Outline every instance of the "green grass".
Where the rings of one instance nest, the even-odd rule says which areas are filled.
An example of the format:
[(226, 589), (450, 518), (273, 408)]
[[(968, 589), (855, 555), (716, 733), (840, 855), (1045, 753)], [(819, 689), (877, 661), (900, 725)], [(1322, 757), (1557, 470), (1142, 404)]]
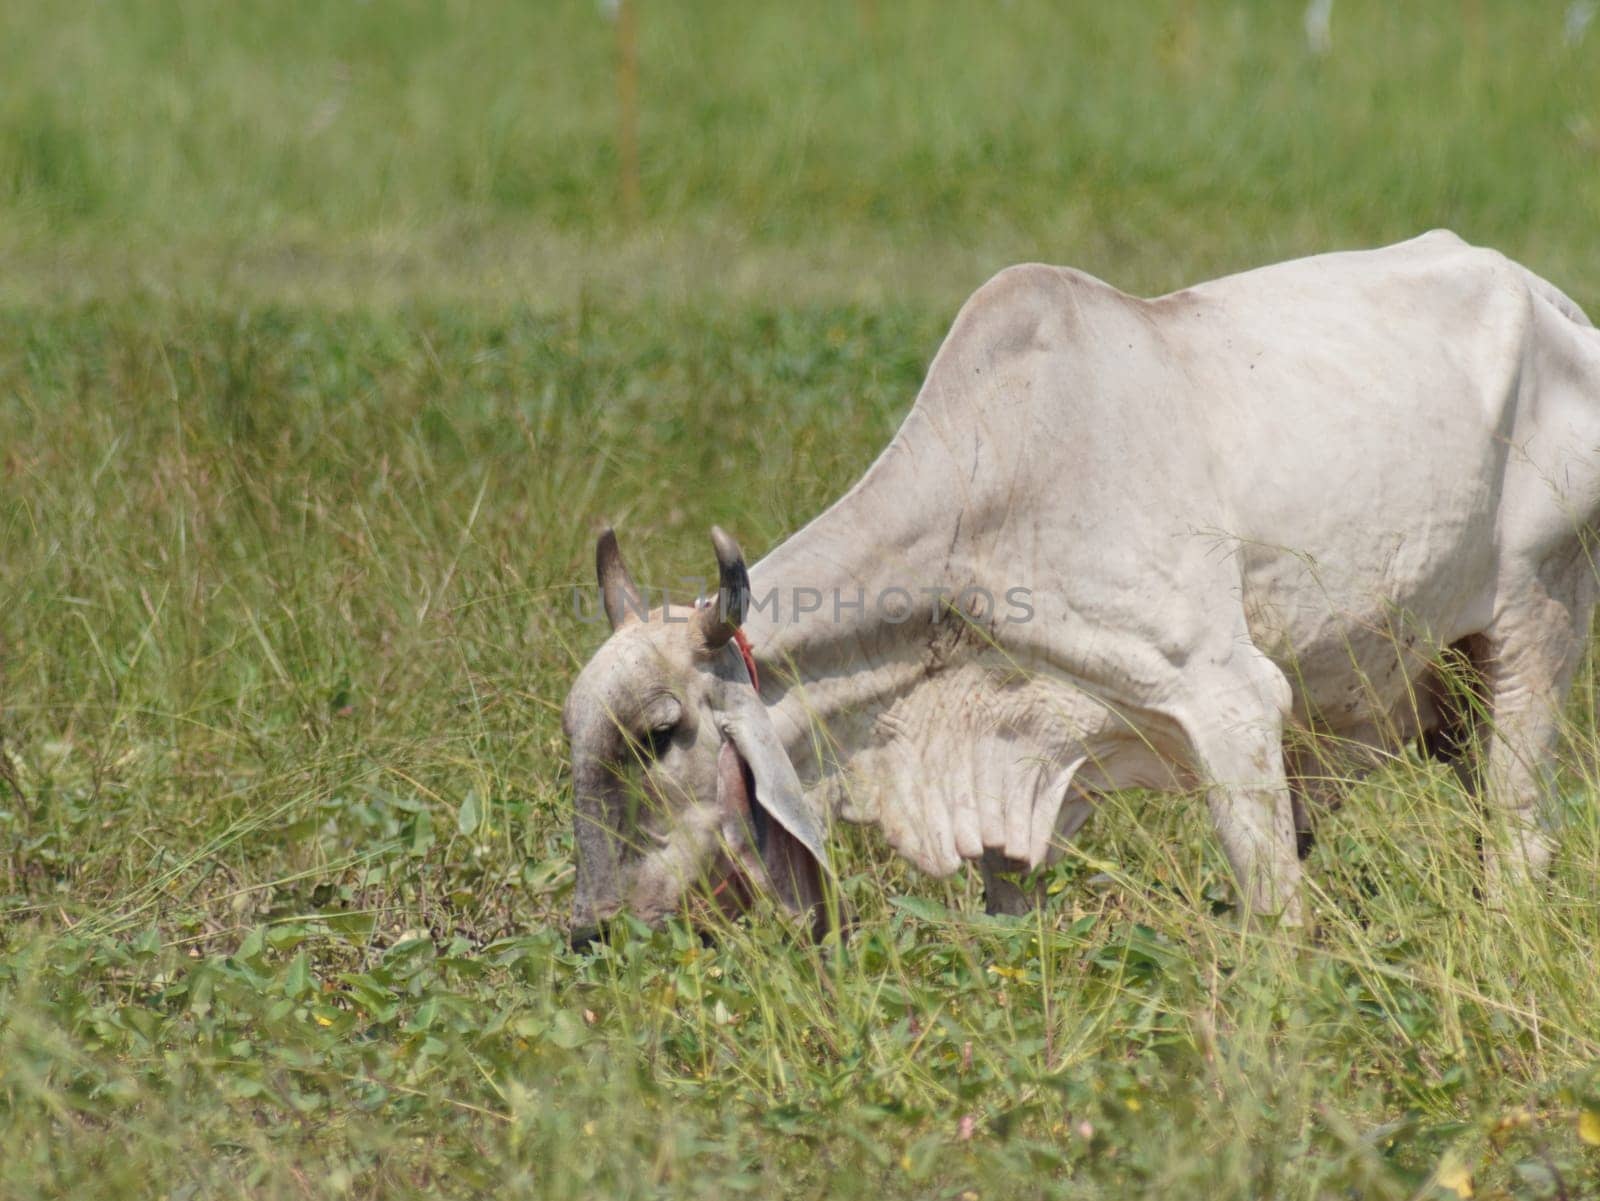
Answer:
[(1162, 4), (1057, 4), (1026, 0), (980, 6), (825, 0), (777, 11), (721, 0), (674, 6), (640, 3), (642, 224), (626, 229), (617, 200), (613, 31), (592, 0), (460, 5), (280, 0), (219, 16), (204, 0), (109, 3), (5, 6), (0, 25), (0, 299), (53, 300), (147, 292), (250, 299), (286, 297), (357, 307), (427, 297), (552, 305), (641, 296), (893, 301), (911, 293), (951, 306), (1000, 265), (1026, 258), (1071, 262), (1136, 290), (1163, 290), (1239, 267), (1334, 246), (1383, 242), (1447, 224), (1573, 284), (1592, 303), (1600, 273), (1600, 32), (1573, 46), (1561, 38), (1565, 0), (1410, 10), (1368, 0), (1339, 0), (1331, 55), (1308, 53), (1298, 4), (1177, 0)]
[(1026, 921), (982, 917), (976, 881), (917, 879), (867, 831), (841, 831), (837, 859), (860, 926), (844, 951), (810, 950), (763, 912), (704, 945), (684, 927), (624, 930), (592, 956), (563, 947), (573, 859), (559, 702), (601, 632), (572, 611), (601, 518), (616, 520), (637, 575), (660, 582), (708, 571), (713, 521), (760, 554), (849, 485), (895, 428), (960, 297), (1005, 261), (1068, 261), (1141, 291), (1297, 252), (1381, 240), (1443, 223), (1511, 252), (1600, 309), (1600, 33), (1564, 46), (1560, 4), (1398, 10), (1340, 0), (1330, 57), (1305, 52), (1296, 5), (906, 7), (865, 1), (812, 10), (642, 5), (645, 214), (629, 227), (615, 206), (610, 28), (589, 5), (4, 6), (0, 23), (0, 705), (20, 794), (0, 783), (0, 1197), (710, 1196), (1392, 1198), (1481, 1196), (1600, 1197), (1600, 1151), (1579, 1136), (1584, 1112), (1600, 1119), (1600, 755), (1593, 666), (1581, 675), (1559, 787), (1565, 844), (1549, 888), (1492, 913), (1475, 898), (1474, 813), (1441, 772), (1404, 756), (1326, 821), (1309, 867), (1318, 939), (1242, 938), (1218, 909), (1227, 876), (1195, 801), (1115, 797), (1049, 877), (1050, 905)]

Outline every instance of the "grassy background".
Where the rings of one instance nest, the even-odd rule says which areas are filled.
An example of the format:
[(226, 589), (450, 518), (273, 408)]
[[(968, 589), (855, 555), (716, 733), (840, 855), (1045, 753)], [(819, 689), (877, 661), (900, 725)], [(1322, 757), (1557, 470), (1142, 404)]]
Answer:
[(728, 1), (644, 7), (639, 21), (643, 222), (622, 229), (616, 197), (614, 30), (592, 3), (353, 3), (281, 0), (221, 16), (203, 0), (144, 5), (113, 1), (0, 12), (0, 297), (69, 298), (147, 291), (363, 305), (425, 297), (555, 304), (614, 297), (918, 300), (953, 305), (998, 266), (1029, 257), (1072, 262), (1137, 290), (1162, 290), (1235, 268), (1339, 245), (1378, 243), (1446, 224), (1595, 294), (1600, 138), (1599, 36), (1564, 41), (1562, 0), (1510, 5), (1471, 0), (1409, 11), (1367, 0), (1339, 0), (1330, 55), (1308, 53), (1299, 3), (1056, 4), (1018, 0), (982, 6), (824, 0), (783, 15)]
[(637, 574), (658, 581), (707, 570), (707, 525), (720, 520), (759, 554), (847, 486), (895, 427), (957, 302), (994, 268), (1024, 258), (1073, 263), (1141, 292), (1303, 251), (1376, 242), (1442, 224), (1508, 251), (1600, 309), (1600, 31), (1568, 45), (1561, 5), (1335, 6), (1331, 54), (1308, 53), (1297, 4), (908, 6), (863, 0), (797, 9), (642, 5), (643, 215), (625, 222), (617, 205), (612, 27), (593, 5), (4, 5), (0, 15), (0, 613), (5, 734), (21, 793), (0, 790), (0, 1196), (982, 1196), (1431, 1197), (1600, 1195), (1600, 1073), (1600, 833), (1593, 669), (1580, 682), (1560, 789), (1565, 848), (1549, 891), (1490, 914), (1474, 898), (1473, 812), (1438, 772), (1404, 757), (1327, 822), (1309, 868), (1322, 935), (1314, 946), (1242, 941), (1213, 910), (1225, 877), (1197, 805), (1116, 798), (1050, 878), (1051, 906), (1032, 921), (984, 919), (972, 880), (916, 880), (864, 831), (842, 831), (838, 855), (862, 928), (844, 954), (801, 949), (768, 914), (703, 947), (683, 929), (627, 931), (593, 956), (565, 952), (558, 928), (573, 881), (559, 701), (600, 632), (572, 614), (598, 518), (618, 520)]

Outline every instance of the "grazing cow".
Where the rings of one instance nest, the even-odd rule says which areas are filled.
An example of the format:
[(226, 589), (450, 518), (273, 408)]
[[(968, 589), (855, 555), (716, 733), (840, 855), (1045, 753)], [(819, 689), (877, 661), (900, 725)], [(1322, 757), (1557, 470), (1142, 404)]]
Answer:
[[(563, 717), (573, 759), (578, 867), (574, 927), (588, 927), (620, 910), (657, 920), (698, 880), (730, 896), (765, 890), (796, 911), (817, 901), (831, 816), (878, 825), (900, 854), (935, 876), (977, 860), (999, 909), (1024, 900), (998, 873), (1036, 867), (1089, 817), (1097, 794), (1118, 788), (1200, 791), (1249, 913), (1302, 922), (1297, 842), (1314, 789), (1303, 734), (1327, 734), (1357, 772), (1412, 737), (1454, 756), (1486, 805), (1485, 891), (1543, 872), (1553, 849), (1538, 813), (1561, 704), (1587, 636), (1597, 585), (1588, 542), (1600, 511), (1600, 334), (1558, 289), (1501, 255), (1438, 231), (1388, 248), (1317, 256), (1251, 271), (1145, 301), (1074, 270), (1031, 264), (1003, 270), (962, 307), (902, 428), (842, 499), (748, 570), (734, 541), (715, 530), (719, 600), (693, 609), (647, 609), (608, 530), (598, 543), (598, 579), (613, 632), (574, 682)], [(1471, 675), (1467, 704), (1442, 665), (1450, 661)]]

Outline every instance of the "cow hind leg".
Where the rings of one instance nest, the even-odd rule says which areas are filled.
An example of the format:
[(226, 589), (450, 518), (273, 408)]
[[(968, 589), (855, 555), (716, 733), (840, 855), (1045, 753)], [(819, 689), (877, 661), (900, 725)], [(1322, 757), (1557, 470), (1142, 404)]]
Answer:
[(1488, 655), (1487, 640), (1481, 636), (1473, 636), (1454, 643), (1444, 651), (1443, 661), (1429, 691), (1438, 720), (1434, 725), (1421, 731), (1418, 736), (1418, 747), (1424, 755), (1451, 768), (1464, 791), (1476, 797), (1482, 794), (1481, 776), (1483, 719), (1489, 703), (1484, 667)]
[(1297, 858), (1302, 861), (1308, 858), (1315, 845), (1316, 837), (1315, 825), (1304, 792), (1298, 788), (1291, 788), (1291, 797), (1292, 817), (1294, 822)]
[(1285, 767), (1289, 784), (1298, 858), (1305, 861), (1315, 845), (1317, 824), (1321, 817), (1340, 808), (1343, 802), (1343, 793), (1348, 781), (1335, 774), (1337, 765), (1303, 744), (1291, 748), (1286, 746), (1284, 754)]
[(1549, 773), (1560, 728), (1562, 706), (1583, 648), (1593, 603), (1569, 603), (1541, 589), (1522, 603), (1504, 607), (1486, 636), (1482, 670), (1485, 695), (1482, 761), (1478, 774), (1485, 817), (1483, 854), (1485, 897), (1491, 904), (1503, 900), (1506, 889), (1544, 875), (1554, 851), (1554, 841), (1542, 827), (1541, 813), (1549, 788)]

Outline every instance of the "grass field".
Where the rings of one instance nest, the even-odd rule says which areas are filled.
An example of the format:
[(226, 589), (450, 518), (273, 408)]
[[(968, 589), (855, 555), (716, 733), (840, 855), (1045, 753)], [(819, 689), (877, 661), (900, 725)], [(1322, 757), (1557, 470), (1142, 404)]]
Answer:
[(1298, 4), (916, 6), (857, 0), (813, 6), (640, 5), (643, 212), (629, 221), (617, 205), (612, 26), (592, 3), (0, 6), (0, 705), (16, 790), (0, 782), (0, 1197), (1196, 1197), (1600, 1197), (1600, 754), (1594, 666), (1582, 671), (1559, 788), (1564, 847), (1548, 889), (1490, 913), (1477, 900), (1472, 808), (1440, 771), (1405, 756), (1326, 821), (1310, 865), (1318, 939), (1242, 938), (1219, 907), (1226, 875), (1197, 805), (1114, 797), (1049, 877), (1050, 905), (1034, 919), (984, 918), (976, 881), (916, 879), (868, 831), (841, 831), (838, 863), (860, 926), (845, 951), (806, 949), (769, 913), (726, 928), (709, 948), (685, 928), (627, 929), (589, 955), (564, 947), (573, 860), (559, 702), (601, 632), (573, 614), (599, 519), (615, 520), (642, 579), (705, 573), (714, 521), (759, 555), (843, 490), (895, 428), (958, 301), (1004, 262), (1066, 261), (1144, 293), (1299, 252), (1384, 241), (1442, 224), (1515, 255), (1600, 311), (1600, 28), (1564, 41), (1565, 4), (1335, 5), (1329, 54), (1308, 52)]

